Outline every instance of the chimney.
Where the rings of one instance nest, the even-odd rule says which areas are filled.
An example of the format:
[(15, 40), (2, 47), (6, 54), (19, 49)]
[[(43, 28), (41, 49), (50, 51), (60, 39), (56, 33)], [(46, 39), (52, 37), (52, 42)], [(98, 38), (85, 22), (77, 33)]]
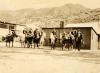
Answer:
[(64, 28), (64, 21), (60, 21), (60, 28)]

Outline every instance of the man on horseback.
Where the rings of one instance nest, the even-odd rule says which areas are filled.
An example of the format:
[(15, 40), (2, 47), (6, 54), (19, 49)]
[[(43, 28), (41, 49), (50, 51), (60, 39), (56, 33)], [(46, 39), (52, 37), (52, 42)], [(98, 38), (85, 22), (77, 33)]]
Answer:
[(35, 47), (35, 43), (37, 46), (38, 47), (39, 47), (40, 39), (41, 38), (40, 33), (38, 29), (36, 29), (33, 33), (34, 35), (34, 39), (33, 37), (34, 41), (33, 39), (34, 45), (34, 49)]
[(53, 32), (52, 32), (55, 38), (55, 42), (57, 42), (57, 32), (54, 28)]
[(12, 48), (13, 46), (14, 38), (17, 37), (17, 33), (16, 35), (15, 30), (12, 30), (12, 31), (11, 35), (10, 33), (5, 37), (6, 45), (6, 47), (8, 42), (9, 44), (9, 48), (10, 46), (11, 41), (12, 43)]
[(27, 47), (30, 48), (31, 47), (32, 48), (33, 36), (31, 29), (27, 34)]
[(69, 40), (68, 38), (69, 43), (68, 41), (69, 44), (69, 48), (72, 49), (73, 49), (75, 37), (74, 36), (73, 32), (72, 30), (69, 34)]
[(83, 37), (82, 32), (81, 34), (80, 30), (77, 31), (77, 36), (75, 42), (76, 40), (76, 47), (78, 50), (79, 52), (81, 47)]
[(46, 35), (44, 31), (41, 31), (41, 32), (40, 36), (41, 34), (40, 43), (41, 48), (43, 48), (43, 47), (45, 43), (45, 41)]
[(20, 42), (21, 42), (21, 46), (24, 46), (24, 49), (27, 45), (27, 48), (31, 48), (29, 47), (33, 48), (32, 47), (33, 38), (32, 29), (28, 28), (25, 28), (23, 31), (23, 35), (21, 35)]
[(51, 32), (50, 37), (51, 49), (55, 49), (56, 45), (55, 44), (57, 41), (57, 31), (55, 29)]
[(75, 38), (73, 32), (74, 31), (71, 31), (67, 33), (65, 32), (63, 33), (62, 40), (62, 51), (63, 49), (64, 46), (68, 48), (68, 50), (71, 49), (73, 49)]
[(62, 35), (62, 49), (63, 51), (63, 46), (65, 46), (66, 48), (67, 44), (68, 37), (66, 32), (65, 31)]
[(51, 32), (50, 37), (51, 49), (54, 49), (55, 47), (55, 41), (56, 39), (53, 33), (54, 32)]

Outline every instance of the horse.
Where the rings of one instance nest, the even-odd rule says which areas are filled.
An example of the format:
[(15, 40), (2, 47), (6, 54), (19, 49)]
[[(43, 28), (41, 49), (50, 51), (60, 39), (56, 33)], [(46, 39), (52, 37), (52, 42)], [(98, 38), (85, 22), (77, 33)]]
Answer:
[(41, 37), (40, 33), (37, 28), (35, 31), (34, 29), (33, 39), (34, 47), (34, 49), (36, 44), (38, 48), (39, 46), (39, 45)]
[(76, 39), (76, 47), (78, 50), (79, 52), (82, 44), (82, 38), (83, 40), (82, 33), (80, 32), (78, 32), (78, 35)]
[(54, 49), (55, 49), (55, 44), (57, 39), (56, 38), (54, 34), (53, 35), (53, 31), (50, 35), (50, 40), (51, 46), (51, 50)]
[(64, 32), (61, 39), (62, 41), (62, 51), (64, 46), (66, 47), (68, 42), (68, 37), (66, 33)]
[(32, 31), (31, 30), (27, 31), (29, 30), (23, 30), (23, 34), (20, 36), (21, 48), (23, 45), (25, 49), (25, 47), (30, 48), (31, 47), (32, 49), (33, 36)]
[(26, 35), (21, 35), (20, 38), (21, 47), (24, 47), (25, 49), (27, 42)]
[(33, 34), (32, 33), (28, 33), (26, 38), (27, 42), (27, 47), (30, 48), (31, 47), (32, 48), (33, 36)]
[(45, 43), (45, 40), (46, 36), (45, 32), (42, 31), (41, 33), (40, 44), (40, 45), (42, 49)]
[(8, 34), (5, 38), (6, 44), (6, 48), (8, 46), (7, 43), (9, 43), (9, 48), (10, 46), (11, 41), (12, 43), (12, 48), (13, 46), (14, 38), (17, 37), (18, 37), (16, 33), (14, 32), (16, 31), (12, 31), (12, 34)]
[(62, 39), (62, 51), (64, 46), (68, 48), (68, 50), (71, 49), (73, 49), (74, 41), (74, 34), (73, 36), (72, 32), (71, 32), (67, 34), (65, 33), (63, 34)]
[(68, 42), (68, 49), (73, 49), (74, 47), (75, 38), (73, 32), (71, 32), (69, 33)]

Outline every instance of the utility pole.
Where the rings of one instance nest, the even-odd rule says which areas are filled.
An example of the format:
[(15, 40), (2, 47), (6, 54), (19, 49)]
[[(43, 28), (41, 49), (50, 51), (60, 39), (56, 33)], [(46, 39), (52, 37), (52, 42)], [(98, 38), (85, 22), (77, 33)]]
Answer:
[(98, 15), (98, 24), (100, 27), (100, 15)]

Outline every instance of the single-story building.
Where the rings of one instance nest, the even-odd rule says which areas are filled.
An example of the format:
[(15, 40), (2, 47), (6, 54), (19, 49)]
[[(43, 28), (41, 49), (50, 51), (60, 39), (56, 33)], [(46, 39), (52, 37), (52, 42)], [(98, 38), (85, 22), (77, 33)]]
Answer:
[(21, 31), (24, 29), (25, 25), (17, 24), (11, 23), (0, 21), (0, 42), (2, 40), (2, 36), (6, 36), (7, 34), (11, 33), (11, 30), (16, 30), (17, 33), (23, 32)]
[(51, 27), (46, 28), (48, 27), (44, 28), (42, 28), (43, 30), (46, 34), (46, 45), (45, 43), (46, 46), (50, 45), (49, 39), (50, 37), (50, 33), (55, 29), (57, 31), (57, 35), (58, 39), (56, 44), (57, 46), (61, 46), (60, 38), (60, 34), (62, 34), (64, 32), (69, 32), (73, 30), (80, 30), (82, 32), (84, 44), (82, 47), (83, 49), (96, 50), (100, 48), (100, 39), (99, 30), (98, 23), (96, 22), (93, 22), (89, 23), (84, 23), (70, 24), (66, 24), (65, 26), (61, 25), (63, 24), (62, 22), (60, 27), (56, 27), (52, 28), (53, 27), (49, 28)]

